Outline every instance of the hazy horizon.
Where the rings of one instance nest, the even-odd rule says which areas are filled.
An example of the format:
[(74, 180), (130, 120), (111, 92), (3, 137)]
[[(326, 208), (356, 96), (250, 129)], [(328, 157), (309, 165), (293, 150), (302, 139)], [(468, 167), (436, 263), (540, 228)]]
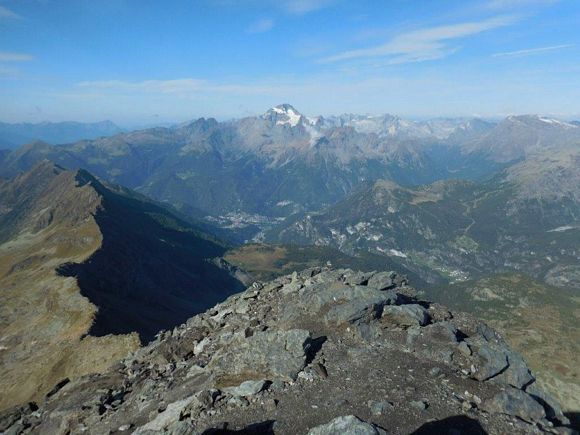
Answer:
[[(261, 112), (237, 116), (225, 117), (202, 115), (196, 117), (176, 120), (164, 120), (145, 122), (117, 122), (111, 119), (101, 119), (82, 121), (75, 119), (39, 120), (10, 122), (0, 118), (0, 123), (13, 124), (31, 124), (54, 123), (54, 124), (70, 122), (84, 124), (96, 124), (106, 122), (110, 122), (123, 129), (143, 129), (157, 127), (171, 127), (203, 118), (208, 119), (212, 118), (220, 122), (234, 121), (246, 117), (259, 117), (272, 107), (268, 107)], [(491, 122), (500, 122), (510, 116), (537, 116), (545, 118), (552, 118), (571, 122), (580, 120), (580, 115), (576, 116), (561, 116), (543, 113), (520, 113), (500, 114), (493, 116), (464, 116), (460, 115), (456, 116), (402, 116), (396, 113), (378, 112), (358, 112), (328, 113), (324, 114), (318, 113), (306, 113), (291, 103), (279, 103), (282, 104), (290, 104), (303, 115), (309, 117), (314, 117), (321, 116), (325, 118), (347, 115), (360, 115), (364, 116), (379, 117), (385, 115), (390, 115), (407, 120), (420, 122), (424, 121), (442, 119), (479, 119)]]

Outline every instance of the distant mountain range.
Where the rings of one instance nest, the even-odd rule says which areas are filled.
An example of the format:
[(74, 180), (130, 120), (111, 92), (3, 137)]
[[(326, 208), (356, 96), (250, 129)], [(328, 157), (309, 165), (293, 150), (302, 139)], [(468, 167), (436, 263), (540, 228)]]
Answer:
[(32, 141), (39, 140), (54, 144), (68, 143), (77, 141), (83, 139), (93, 139), (104, 136), (108, 136), (120, 133), (122, 129), (110, 121), (105, 121), (93, 123), (86, 123), (67, 121), (65, 122), (18, 123), (10, 123), (0, 122), (0, 149), (13, 149)]
[(434, 282), (443, 277), (454, 282), (501, 271), (522, 271), (552, 284), (580, 288), (580, 250), (580, 148), (537, 154), (508, 168), (484, 183), (451, 180), (418, 187), (405, 187), (388, 180), (381, 180), (322, 211), (297, 216), (270, 230), (265, 239), (276, 242), (310, 244), (335, 247), (351, 255), (360, 250), (384, 254), (400, 262), (417, 273), (423, 272), (423, 279)]
[(337, 202), (366, 183), (386, 178), (403, 185), (415, 185), (453, 178), (482, 179), (544, 147), (558, 150), (580, 141), (580, 126), (535, 116), (510, 117), (497, 124), (476, 119), (436, 120), (421, 122), (406, 121), (390, 115), (376, 116), (347, 115), (329, 118), (304, 116), (291, 106), (286, 104), (275, 107), (261, 116), (225, 122), (204, 118), (172, 128), (154, 128), (119, 134), (108, 137), (55, 146), (42, 142), (34, 142), (8, 153), (0, 154), (0, 176), (12, 176), (45, 158), (68, 168), (85, 168), (100, 177), (131, 188), (158, 200), (166, 202), (193, 216), (213, 215), (224, 226), (250, 226), (248, 237), (273, 224), (276, 217), (286, 217), (298, 212), (317, 210)]

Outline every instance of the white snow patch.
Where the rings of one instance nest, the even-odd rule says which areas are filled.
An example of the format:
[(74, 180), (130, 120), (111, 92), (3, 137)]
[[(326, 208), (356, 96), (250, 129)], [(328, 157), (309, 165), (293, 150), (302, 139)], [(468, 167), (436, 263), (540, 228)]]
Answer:
[(395, 256), (404, 258), (408, 258), (406, 257), (408, 256), (401, 251), (394, 249), (390, 249), (389, 252), (389, 254)]
[(576, 227), (568, 225), (564, 226), (563, 226), (552, 229), (547, 231), (548, 232), (562, 232), (567, 231), (573, 229), (577, 228)]
[(360, 232), (366, 229), (370, 226), (370, 223), (366, 222), (360, 222), (355, 225), (355, 229)]
[(541, 117), (539, 118), (542, 122), (553, 125), (557, 125), (569, 128), (573, 128), (578, 127), (572, 124), (555, 119), (549, 118), (545, 118)]
[(275, 107), (271, 109), (276, 113), (281, 115), (285, 115), (288, 119), (284, 120), (278, 120), (276, 125), (288, 124), (292, 126), (296, 126), (300, 122), (302, 115), (298, 113), (290, 107), (286, 110), (281, 108)]

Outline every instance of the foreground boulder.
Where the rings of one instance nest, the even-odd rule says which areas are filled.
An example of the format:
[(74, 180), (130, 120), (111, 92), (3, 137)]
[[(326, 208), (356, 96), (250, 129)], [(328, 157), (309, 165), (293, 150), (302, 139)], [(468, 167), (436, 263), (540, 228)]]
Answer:
[(512, 351), (494, 330), (466, 314), (449, 312), (445, 307), (417, 299), (405, 279), (391, 272), (370, 273), (314, 268), (266, 283), (257, 283), (170, 331), (159, 333), (157, 339), (103, 374), (89, 376), (64, 384), (41, 404), (20, 407), (0, 416), (0, 426), (5, 433), (84, 433), (193, 434), (226, 433), (328, 434), (485, 433), (493, 434), (568, 433), (568, 421), (557, 404), (536, 385), (535, 379), (521, 356)]

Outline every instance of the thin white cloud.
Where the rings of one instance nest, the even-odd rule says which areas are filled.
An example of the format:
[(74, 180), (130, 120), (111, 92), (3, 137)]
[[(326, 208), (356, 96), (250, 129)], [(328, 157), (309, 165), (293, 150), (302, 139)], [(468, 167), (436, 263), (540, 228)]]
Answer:
[(21, 18), (20, 16), (11, 10), (5, 7), (0, 5), (0, 19), (8, 18), (9, 19), (17, 19)]
[(559, 50), (576, 46), (576, 44), (564, 44), (560, 45), (526, 49), (514, 51), (497, 53), (493, 54), (492, 57), (520, 57), (532, 55), (541, 54), (547, 52)]
[(286, 11), (292, 14), (300, 15), (322, 9), (331, 5), (335, 1), (331, 0), (287, 0), (283, 2), (283, 6)]
[(487, 3), (487, 7), (491, 9), (506, 9), (523, 7), (530, 6), (539, 6), (553, 4), (558, 2), (560, 0), (491, 0)]
[(262, 33), (270, 31), (274, 26), (274, 22), (273, 20), (268, 18), (264, 18), (257, 21), (253, 23), (246, 29), (247, 33), (255, 34), (260, 33)]
[(33, 56), (32, 56), (28, 54), (19, 53), (5, 52), (0, 52), (0, 62), (16, 62), (29, 61), (33, 60)]
[(448, 56), (458, 49), (450, 46), (445, 42), (457, 39), (463, 38), (497, 28), (506, 26), (515, 22), (517, 18), (510, 16), (500, 16), (477, 22), (469, 22), (423, 29), (402, 33), (384, 44), (367, 48), (346, 51), (321, 59), (322, 63), (327, 63), (366, 58), (389, 58), (389, 63), (404, 63), (438, 59)]

